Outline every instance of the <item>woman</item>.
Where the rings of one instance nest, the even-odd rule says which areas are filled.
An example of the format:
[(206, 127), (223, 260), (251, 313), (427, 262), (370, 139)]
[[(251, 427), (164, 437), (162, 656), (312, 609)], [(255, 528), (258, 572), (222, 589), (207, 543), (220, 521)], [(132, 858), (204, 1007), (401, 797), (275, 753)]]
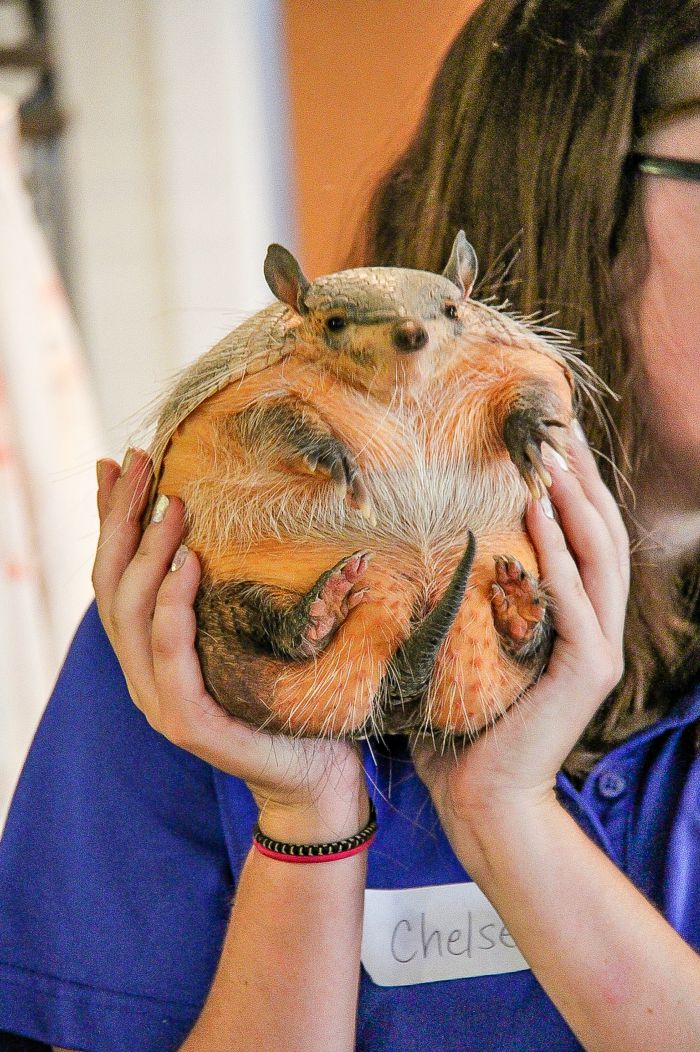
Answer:
[[(111, 460), (100, 464), (101, 541), (93, 572), (99, 611), (113, 651), (92, 610), (79, 632), (21, 781), (0, 857), (0, 899), (9, 922), (0, 933), (0, 1026), (59, 1047), (99, 1049), (344, 1049), (685, 1050), (700, 1046), (700, 899), (698, 892), (700, 766), (692, 737), (700, 712), (697, 629), (691, 618), (697, 563), (696, 483), (700, 473), (700, 386), (697, 381), (700, 202), (700, 6), (696, 3), (485, 0), (446, 57), (417, 138), (378, 192), (369, 229), (366, 259), (436, 269), (457, 228), (464, 226), (483, 260), (519, 252), (513, 267), (492, 285), (521, 311), (557, 309), (557, 324), (574, 330), (590, 361), (622, 398), (611, 408), (626, 471), (639, 495), (622, 519), (581, 432), (569, 437), (569, 465), (552, 461), (551, 501), (532, 504), (525, 519), (555, 601), (557, 639), (547, 673), (490, 732), (455, 757), (393, 741), (391, 755), (365, 753), (365, 773), (352, 746), (271, 739), (226, 717), (205, 694), (193, 646), (197, 559), (180, 546), (184, 507), (175, 499), (142, 536), (137, 521), (150, 476), (146, 455), (135, 451), (122, 475)], [(253, 823), (274, 839), (308, 845), (353, 835), (368, 821), (368, 781), (380, 816), (372, 851), (313, 866), (291, 865), (249, 849)], [(601, 425), (583, 406), (580, 415), (595, 447), (602, 444)], [(28, 837), (41, 848), (40, 865), (24, 881)], [(369, 886), (359, 1006), (357, 992), (365, 882)], [(635, 556), (626, 626), (630, 532)], [(499, 913), (481, 901), (468, 873)], [(602, 460), (603, 478), (614, 484), (612, 468)]]

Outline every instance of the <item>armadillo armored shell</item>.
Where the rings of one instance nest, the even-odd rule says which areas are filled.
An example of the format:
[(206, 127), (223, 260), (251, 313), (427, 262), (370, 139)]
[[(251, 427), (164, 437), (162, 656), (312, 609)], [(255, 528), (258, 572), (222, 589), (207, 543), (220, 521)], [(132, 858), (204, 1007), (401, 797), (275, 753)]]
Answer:
[(287, 250), (271, 245), (264, 270), (278, 301), (249, 319), (185, 371), (162, 402), (151, 452), (155, 470), (151, 507), (157, 493), (179, 496), (186, 504), (186, 544), (198, 554), (204, 572), (196, 601), (198, 651), (207, 688), (229, 713), (270, 730), (302, 736), (359, 736), (381, 733), (474, 734), (503, 712), (540, 673), (549, 654), (553, 632), (547, 597), (539, 582), (537, 561), (522, 522), (527, 502), (544, 494), (550, 477), (540, 455), (543, 441), (562, 452), (578, 367), (573, 353), (512, 316), (469, 298), (477, 267), (473, 251), (461, 231), (442, 275), (398, 268), (358, 268), (308, 282)]

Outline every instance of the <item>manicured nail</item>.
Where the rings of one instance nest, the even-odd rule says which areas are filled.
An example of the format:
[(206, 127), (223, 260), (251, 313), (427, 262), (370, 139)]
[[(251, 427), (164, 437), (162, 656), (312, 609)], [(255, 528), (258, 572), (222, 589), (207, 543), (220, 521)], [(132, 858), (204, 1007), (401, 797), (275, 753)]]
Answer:
[(189, 553), (189, 548), (185, 545), (181, 545), (175, 554), (170, 569), (172, 573), (180, 569), (184, 564)]
[(540, 505), (545, 515), (550, 519), (554, 519), (554, 511), (549, 497), (545, 493), (539, 500)]
[(574, 418), (571, 424), (571, 429), (576, 436), (584, 445), (588, 445), (587, 439), (582, 427), (578, 419)]
[(162, 522), (169, 505), (169, 498), (164, 494), (160, 494), (155, 502), (154, 509), (152, 514), (151, 523), (156, 524)]
[(569, 466), (565, 458), (555, 449), (545, 442), (542, 442), (542, 454), (543, 460), (551, 466), (555, 463), (559, 465), (564, 471), (569, 471)]
[(101, 459), (96, 462), (96, 469), (97, 483), (99, 489), (102, 484), (104, 474), (105, 460)]
[(120, 477), (124, 477), (128, 470), (133, 457), (134, 449), (131, 447), (129, 447), (126, 452), (124, 458), (121, 468)]

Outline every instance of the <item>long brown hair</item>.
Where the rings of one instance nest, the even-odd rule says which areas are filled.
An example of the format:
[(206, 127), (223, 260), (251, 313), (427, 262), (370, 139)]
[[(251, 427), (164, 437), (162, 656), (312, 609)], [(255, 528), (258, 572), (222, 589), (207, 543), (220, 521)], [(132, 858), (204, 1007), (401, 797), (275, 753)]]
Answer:
[(410, 145), (376, 189), (354, 262), (441, 270), (457, 230), (464, 228), (481, 261), (498, 261), (481, 290), (523, 314), (556, 312), (555, 325), (571, 331), (589, 364), (620, 398), (607, 404), (607, 421), (584, 401), (577, 408), (606, 482), (618, 493), (632, 542), (633, 570), (625, 638), (626, 671), (621, 683), (591, 724), (566, 763), (571, 774), (581, 777), (602, 753), (663, 714), (700, 669), (700, 631), (692, 612), (700, 583), (699, 562), (681, 568), (655, 558), (636, 523), (632, 499), (626, 498), (616, 463), (632, 485), (654, 459), (641, 434), (642, 409), (638, 401), (622, 324), (622, 303), (626, 289), (641, 276), (645, 264), (643, 231), (634, 191), (635, 176), (628, 161), (631, 145), (650, 117), (655, 78), (683, 48), (700, 40), (700, 1), (689, 0), (483, 0), (449, 50), (434, 83), (422, 121)]

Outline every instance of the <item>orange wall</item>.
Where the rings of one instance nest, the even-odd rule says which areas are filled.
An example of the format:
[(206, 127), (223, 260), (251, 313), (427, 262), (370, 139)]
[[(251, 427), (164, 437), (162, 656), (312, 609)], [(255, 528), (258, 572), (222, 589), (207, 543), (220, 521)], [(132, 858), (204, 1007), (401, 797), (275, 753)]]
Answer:
[(419, 115), (431, 81), (447, 47), (477, 3), (472, 0), (283, 0), (288, 66), (291, 88), (292, 125), (301, 262), (309, 278), (338, 268), (348, 254), (356, 224), (375, 180), (405, 143)]

